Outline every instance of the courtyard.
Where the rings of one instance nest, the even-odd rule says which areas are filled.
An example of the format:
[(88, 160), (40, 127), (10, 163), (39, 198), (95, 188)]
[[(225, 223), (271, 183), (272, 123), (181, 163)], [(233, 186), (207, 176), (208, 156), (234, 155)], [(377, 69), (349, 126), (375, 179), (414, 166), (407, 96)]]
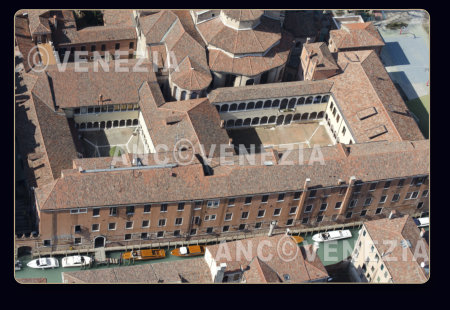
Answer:
[(236, 150), (238, 151), (239, 145), (243, 144), (248, 149), (252, 143), (256, 146), (256, 152), (260, 152), (262, 148), (272, 147), (279, 151), (294, 147), (310, 148), (315, 145), (326, 146), (334, 144), (329, 135), (323, 123), (319, 122), (315, 122), (313, 123), (298, 123), (285, 126), (264, 126), (239, 129), (232, 129), (228, 130), (228, 134), (233, 140)]
[(114, 128), (101, 130), (83, 131), (81, 132), (83, 144), (85, 151), (84, 157), (104, 157), (111, 156), (110, 151), (113, 147), (114, 150), (119, 149), (123, 152), (128, 153), (137, 153), (141, 154), (145, 153), (143, 138), (138, 127), (124, 127), (122, 128)]

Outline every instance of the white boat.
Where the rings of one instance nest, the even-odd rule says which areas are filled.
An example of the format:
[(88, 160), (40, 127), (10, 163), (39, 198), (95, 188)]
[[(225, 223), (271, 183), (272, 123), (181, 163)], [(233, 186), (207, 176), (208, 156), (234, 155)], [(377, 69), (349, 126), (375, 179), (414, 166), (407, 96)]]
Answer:
[(18, 271), (22, 269), (22, 262), (21, 264), (20, 260), (16, 260), (15, 263), (15, 270)]
[(332, 231), (321, 233), (320, 233), (313, 235), (312, 239), (317, 242), (325, 242), (343, 239), (349, 238), (353, 237), (350, 230), (339, 230), (337, 231)]
[(414, 220), (417, 226), (420, 228), (429, 226), (429, 217), (424, 217), (422, 218), (418, 218)]
[(59, 262), (56, 258), (50, 257), (46, 258), (41, 258), (33, 260), (28, 263), (27, 264), (28, 267), (33, 268), (42, 269), (55, 268), (59, 267)]
[(78, 256), (71, 256), (62, 258), (62, 267), (80, 267), (84, 265), (89, 265), (90, 261), (91, 263), (91, 258), (87, 256), (82, 256), (76, 255)]

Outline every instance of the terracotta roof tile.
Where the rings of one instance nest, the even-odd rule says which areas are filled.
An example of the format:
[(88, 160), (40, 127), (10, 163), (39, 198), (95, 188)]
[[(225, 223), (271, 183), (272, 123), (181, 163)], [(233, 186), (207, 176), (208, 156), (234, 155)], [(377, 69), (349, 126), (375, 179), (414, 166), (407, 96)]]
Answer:
[(385, 45), (383, 40), (377, 29), (375, 27), (370, 21), (365, 23), (357, 23), (343, 24), (341, 29), (335, 30), (330, 30), (330, 39), (332, 39), (339, 50), (340, 49), (362, 47), (383, 46)]

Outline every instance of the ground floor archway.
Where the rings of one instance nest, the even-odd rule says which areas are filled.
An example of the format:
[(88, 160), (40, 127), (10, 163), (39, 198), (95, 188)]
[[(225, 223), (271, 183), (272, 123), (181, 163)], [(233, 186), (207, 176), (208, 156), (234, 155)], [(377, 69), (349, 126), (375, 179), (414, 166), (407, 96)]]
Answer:
[(106, 242), (106, 238), (103, 236), (97, 236), (96, 238), (95, 236), (94, 242), (94, 246), (95, 248), (104, 247)]

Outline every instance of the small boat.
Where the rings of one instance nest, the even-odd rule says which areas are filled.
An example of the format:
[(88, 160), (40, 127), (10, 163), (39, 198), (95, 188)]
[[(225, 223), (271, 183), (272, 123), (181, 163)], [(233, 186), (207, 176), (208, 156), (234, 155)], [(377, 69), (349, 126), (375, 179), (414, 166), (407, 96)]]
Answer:
[(351, 231), (349, 230), (339, 230), (337, 231), (333, 231), (321, 233), (313, 235), (312, 239), (317, 242), (324, 242), (338, 240), (342, 239), (351, 238), (352, 236)]
[(177, 248), (171, 251), (171, 255), (180, 257), (184, 257), (199, 256), (204, 255), (205, 251), (205, 246), (200, 245), (196, 245), (194, 246), (190, 246)]
[(166, 254), (164, 249), (144, 249), (142, 250), (137, 250), (126, 252), (122, 254), (122, 259), (127, 260), (133, 259), (136, 260), (143, 260), (158, 259), (165, 258)]
[(304, 238), (300, 236), (291, 236), (294, 241), (298, 244), (304, 241)]
[(22, 262), (21, 264), (20, 260), (16, 260), (15, 263), (15, 270), (18, 271), (22, 269)]
[(429, 217), (422, 217), (424, 218), (420, 218), (414, 219), (414, 220), (417, 226), (420, 228), (429, 226)]
[(56, 268), (59, 267), (59, 261), (55, 258), (51, 257), (47, 257), (45, 258), (41, 258), (33, 260), (28, 263), (27, 262), (27, 266), (31, 268), (42, 269)]
[(81, 256), (77, 255), (75, 256), (71, 256), (62, 258), (62, 267), (80, 267), (85, 265), (89, 265), (91, 261), (91, 258), (87, 256)]

